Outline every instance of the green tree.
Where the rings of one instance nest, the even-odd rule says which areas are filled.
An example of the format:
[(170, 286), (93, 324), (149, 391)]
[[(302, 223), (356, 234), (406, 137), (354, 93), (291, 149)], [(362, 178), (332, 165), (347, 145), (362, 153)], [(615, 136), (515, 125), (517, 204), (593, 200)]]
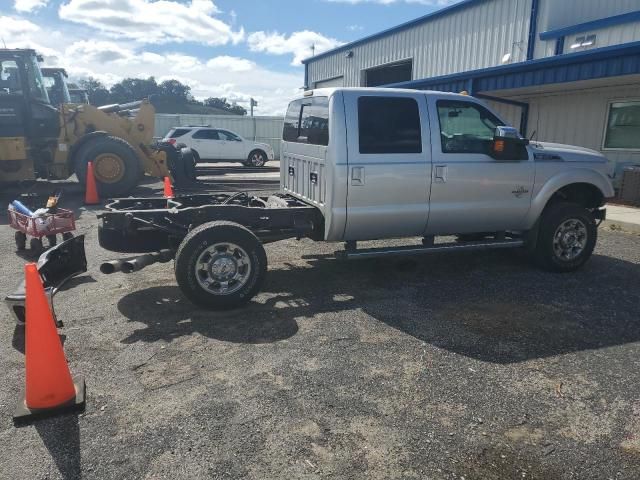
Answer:
[(87, 79), (80, 80), (78, 83), (81, 88), (87, 91), (91, 105), (98, 106), (106, 105), (112, 103), (109, 90), (98, 80), (92, 77), (88, 77)]

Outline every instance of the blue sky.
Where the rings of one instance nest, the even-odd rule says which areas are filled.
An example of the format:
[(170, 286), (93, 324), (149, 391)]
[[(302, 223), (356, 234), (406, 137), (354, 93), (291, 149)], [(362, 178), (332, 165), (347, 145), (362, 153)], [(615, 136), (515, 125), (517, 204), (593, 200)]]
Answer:
[(74, 80), (92, 75), (108, 85), (130, 76), (154, 76), (159, 79), (176, 78), (191, 85), (195, 97), (224, 96), (244, 106), (252, 96), (260, 102), (258, 114), (280, 114), (289, 100), (303, 84), (304, 71), (299, 60), (310, 56), (312, 43), (317, 53), (393, 26), (456, 2), (452, 0), (267, 0), (262, 1), (230, 0), (0, 0), (0, 34), (8, 47), (30, 46), (44, 53), (46, 64), (65, 66)]

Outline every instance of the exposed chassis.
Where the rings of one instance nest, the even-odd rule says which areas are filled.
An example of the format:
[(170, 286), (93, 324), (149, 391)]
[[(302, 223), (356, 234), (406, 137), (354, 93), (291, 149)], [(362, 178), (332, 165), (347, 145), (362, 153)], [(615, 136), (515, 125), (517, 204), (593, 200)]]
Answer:
[(103, 220), (99, 230), (99, 242), (104, 249), (116, 252), (133, 253), (156, 252), (165, 249), (176, 250), (189, 231), (204, 223), (221, 220), (234, 222), (251, 230), (263, 244), (284, 239), (308, 237), (317, 240), (322, 240), (324, 231), (324, 222), (322, 214), (317, 208), (288, 195), (278, 194), (267, 196), (251, 196), (242, 192), (229, 194), (204, 194), (180, 196), (174, 199), (152, 198), (128, 198), (116, 200), (106, 206), (108, 211), (98, 216)]

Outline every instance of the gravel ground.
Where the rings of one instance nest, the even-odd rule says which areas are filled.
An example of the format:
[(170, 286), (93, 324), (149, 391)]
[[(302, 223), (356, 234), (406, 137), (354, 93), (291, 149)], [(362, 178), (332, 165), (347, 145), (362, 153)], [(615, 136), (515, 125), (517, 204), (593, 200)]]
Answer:
[[(596, 254), (582, 271), (567, 276), (539, 272), (513, 251), (426, 256), (422, 258), (371, 260), (343, 263), (331, 258), (338, 245), (289, 240), (267, 246), (270, 268), (264, 291), (246, 308), (222, 313), (198, 310), (182, 298), (169, 265), (155, 265), (131, 276), (99, 274), (99, 262), (118, 257), (97, 247), (97, 210), (80, 207), (78, 194), (69, 193), (64, 206), (76, 206), (79, 230), (86, 235), (90, 269), (56, 297), (56, 311), (66, 326), (60, 330), (72, 372), (86, 375), (88, 394), (86, 413), (52, 418), (17, 430), (10, 421), (24, 382), (23, 332), (2, 309), (0, 336), (0, 479), (207, 479), (211, 478), (284, 479), (640, 479), (640, 236), (602, 230)], [(3, 247), (0, 292), (9, 293), (22, 276), (24, 259), (13, 251), (13, 233), (1, 218), (0, 241)], [(229, 189), (278, 181), (273, 172), (261, 175), (232, 168), (210, 173), (208, 186)], [(150, 183), (140, 190), (144, 195), (158, 191), (162, 186)]]

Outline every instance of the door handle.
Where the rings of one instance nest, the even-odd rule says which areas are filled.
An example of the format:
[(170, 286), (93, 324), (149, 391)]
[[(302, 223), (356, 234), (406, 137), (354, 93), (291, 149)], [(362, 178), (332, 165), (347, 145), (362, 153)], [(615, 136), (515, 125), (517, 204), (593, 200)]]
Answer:
[(351, 182), (352, 186), (361, 186), (365, 184), (365, 168), (363, 167), (352, 167), (351, 174)]
[(447, 179), (448, 166), (444, 165), (436, 165), (434, 171), (434, 179), (435, 183), (446, 183)]

